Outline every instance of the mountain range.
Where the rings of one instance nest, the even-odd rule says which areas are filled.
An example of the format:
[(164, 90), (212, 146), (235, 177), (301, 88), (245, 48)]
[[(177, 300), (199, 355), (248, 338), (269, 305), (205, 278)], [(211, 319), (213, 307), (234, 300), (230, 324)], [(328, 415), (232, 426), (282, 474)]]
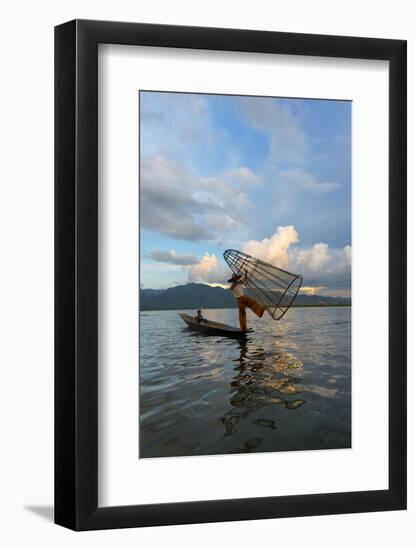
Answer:
[[(169, 288), (165, 290), (149, 289), (140, 289), (140, 311), (159, 310), (196, 309), (231, 308), (236, 308), (236, 301), (230, 290), (197, 283), (190, 283)], [(351, 305), (351, 299), (342, 297), (333, 297), (314, 295), (298, 294), (293, 307), (334, 306)]]

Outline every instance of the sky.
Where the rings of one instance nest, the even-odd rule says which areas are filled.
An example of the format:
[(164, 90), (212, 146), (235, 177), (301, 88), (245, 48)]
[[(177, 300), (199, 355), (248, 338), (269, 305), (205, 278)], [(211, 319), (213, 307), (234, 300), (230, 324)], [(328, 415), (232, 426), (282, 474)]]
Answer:
[(141, 91), (139, 95), (140, 135), (140, 265), (141, 287), (160, 289), (188, 283), (224, 284), (231, 275), (221, 255), (228, 248), (237, 249), (304, 277), (302, 293), (334, 296), (350, 296), (351, 279), (351, 103), (346, 101), (156, 92)]

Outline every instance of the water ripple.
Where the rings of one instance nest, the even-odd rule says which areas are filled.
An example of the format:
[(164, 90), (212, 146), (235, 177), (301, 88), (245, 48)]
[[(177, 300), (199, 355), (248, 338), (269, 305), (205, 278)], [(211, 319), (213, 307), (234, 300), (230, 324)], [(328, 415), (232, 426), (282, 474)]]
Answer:
[[(250, 322), (256, 331), (243, 341), (220, 337), (208, 337), (185, 329), (176, 311), (147, 312), (140, 316), (140, 457), (172, 456), (349, 447), (351, 439), (350, 308), (338, 308), (294, 308), (279, 322), (251, 317)], [(236, 326), (236, 310), (205, 310), (207, 318)]]

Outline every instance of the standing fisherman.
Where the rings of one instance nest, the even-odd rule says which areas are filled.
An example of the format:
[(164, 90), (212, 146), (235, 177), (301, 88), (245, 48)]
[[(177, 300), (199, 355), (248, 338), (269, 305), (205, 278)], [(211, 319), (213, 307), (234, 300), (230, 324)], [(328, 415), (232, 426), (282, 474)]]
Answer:
[(247, 331), (247, 322), (246, 307), (248, 307), (259, 317), (261, 317), (266, 309), (254, 299), (245, 295), (244, 285), (247, 278), (247, 273), (245, 269), (245, 276), (243, 277), (239, 274), (235, 274), (227, 281), (232, 284), (230, 288), (236, 298), (239, 312), (239, 322), (241, 331)]

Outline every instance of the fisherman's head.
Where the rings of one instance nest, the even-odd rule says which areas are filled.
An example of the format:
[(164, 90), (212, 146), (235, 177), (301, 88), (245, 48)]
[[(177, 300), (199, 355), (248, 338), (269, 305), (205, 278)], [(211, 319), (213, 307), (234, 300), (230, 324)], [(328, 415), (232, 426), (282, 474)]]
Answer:
[(236, 274), (233, 274), (231, 278), (227, 281), (230, 283), (235, 283), (241, 278), (240, 275)]
[(197, 311), (197, 314), (202, 314), (202, 312), (199, 308)]

